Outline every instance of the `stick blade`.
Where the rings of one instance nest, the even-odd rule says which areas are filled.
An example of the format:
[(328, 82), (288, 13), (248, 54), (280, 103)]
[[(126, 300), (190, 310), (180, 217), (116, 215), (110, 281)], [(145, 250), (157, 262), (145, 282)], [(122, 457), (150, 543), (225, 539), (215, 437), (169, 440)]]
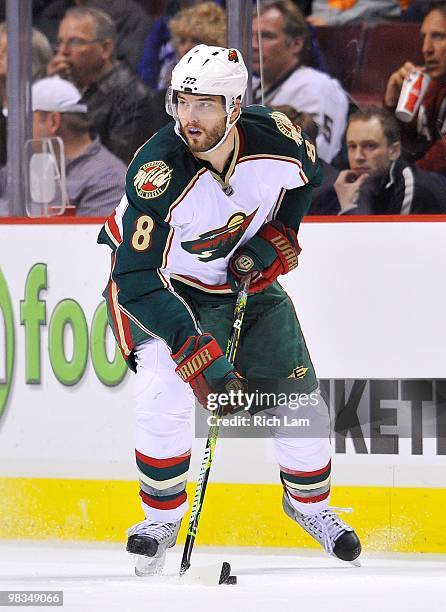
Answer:
[(200, 584), (206, 586), (216, 586), (227, 582), (231, 569), (229, 563), (223, 562), (224, 563), (211, 564), (204, 566), (191, 566), (184, 574), (180, 576), (180, 582), (184, 584)]

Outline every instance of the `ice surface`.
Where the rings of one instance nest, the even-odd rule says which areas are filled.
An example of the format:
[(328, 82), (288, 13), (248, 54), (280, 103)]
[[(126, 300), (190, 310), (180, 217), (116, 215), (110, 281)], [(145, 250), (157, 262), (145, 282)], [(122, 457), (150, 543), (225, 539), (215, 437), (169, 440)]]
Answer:
[[(0, 590), (64, 590), (64, 607), (47, 609), (90, 611), (149, 612), (202, 612), (251, 612), (320, 612), (442, 612), (446, 610), (446, 555), (362, 555), (362, 568), (353, 568), (327, 556), (322, 552), (285, 549), (206, 549), (197, 547), (192, 555), (193, 565), (229, 561), (239, 581), (236, 586), (223, 585), (213, 587), (181, 584), (177, 576), (182, 548), (177, 547), (169, 552), (164, 574), (156, 577), (138, 578), (134, 575), (130, 557), (121, 546), (100, 544), (78, 544), (12, 542), (0, 541)], [(21, 606), (19, 610), (37, 610)]]

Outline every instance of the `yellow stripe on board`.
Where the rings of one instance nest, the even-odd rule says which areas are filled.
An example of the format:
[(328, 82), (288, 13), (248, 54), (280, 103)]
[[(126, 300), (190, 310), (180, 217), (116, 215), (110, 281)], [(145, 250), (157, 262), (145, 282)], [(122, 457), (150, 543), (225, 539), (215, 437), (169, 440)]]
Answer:
[[(138, 493), (138, 484), (134, 482), (93, 480), (0, 478), (0, 538), (17, 539), (41, 539), (54, 538), (73, 540), (125, 541), (126, 528), (142, 519)], [(345, 515), (345, 519), (356, 529), (366, 550), (446, 553), (446, 489), (372, 487), (335, 487), (331, 499), (333, 505), (354, 507), (354, 513)], [(318, 547), (316, 543), (284, 514), (281, 507), (281, 486), (266, 484), (233, 484), (211, 483), (207, 490), (197, 543), (205, 545), (234, 546)], [(186, 525), (184, 520), (179, 541), (184, 541)], [(194, 487), (193, 482), (187, 486), (190, 499), (193, 495)]]

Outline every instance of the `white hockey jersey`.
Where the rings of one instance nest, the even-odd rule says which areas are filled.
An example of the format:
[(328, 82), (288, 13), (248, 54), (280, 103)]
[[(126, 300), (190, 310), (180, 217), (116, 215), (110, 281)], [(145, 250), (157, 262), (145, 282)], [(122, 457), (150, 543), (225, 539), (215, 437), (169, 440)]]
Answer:
[[(264, 92), (264, 104), (270, 106), (289, 105), (293, 107), (299, 112), (306, 112), (312, 115), (319, 128), (319, 132), (316, 141), (319, 156), (329, 164), (340, 150), (346, 126), (348, 107), (348, 98), (340, 83), (325, 73), (306, 66), (301, 66), (294, 70), (283, 80)], [(260, 79), (254, 79), (253, 95), (256, 102), (262, 103), (261, 96)]]
[(219, 175), (195, 157), (181, 139), (174, 133), (173, 124), (166, 126), (140, 149), (128, 168), (125, 195), (115, 212), (106, 222), (99, 236), (99, 242), (106, 243), (114, 250), (112, 272), (113, 294), (117, 309), (150, 335), (164, 339), (172, 350), (177, 350), (188, 336), (198, 332), (191, 312), (172, 286), (172, 279), (207, 294), (226, 296), (232, 292), (226, 281), (228, 263), (235, 250), (254, 236), (266, 221), (276, 218), (297, 231), (301, 219), (310, 206), (312, 186), (320, 183), (320, 172), (314, 146), (285, 115), (262, 107), (245, 108), (235, 130), (235, 147), (224, 173)]

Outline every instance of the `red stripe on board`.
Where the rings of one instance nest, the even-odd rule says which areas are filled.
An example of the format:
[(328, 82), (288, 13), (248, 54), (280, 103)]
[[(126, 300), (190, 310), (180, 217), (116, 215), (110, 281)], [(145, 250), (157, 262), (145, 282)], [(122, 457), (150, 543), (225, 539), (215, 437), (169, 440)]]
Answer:
[(168, 510), (177, 508), (185, 502), (187, 498), (186, 492), (184, 492), (177, 498), (173, 500), (166, 501), (162, 501), (158, 498), (154, 498), (149, 496), (141, 490), (139, 494), (144, 503), (152, 508), (162, 510)]
[(93, 224), (102, 225), (107, 221), (107, 217), (65, 217), (57, 216), (59, 217), (39, 218), (13, 217), (0, 217), (0, 225), (4, 224), (5, 225), (11, 224), (12, 225), (89, 225)]
[(302, 503), (314, 503), (325, 500), (330, 494), (330, 490), (320, 495), (312, 497), (301, 497), (292, 493), (291, 493), (289, 489), (286, 489), (287, 493), (294, 499)]
[[(446, 222), (446, 214), (421, 215), (418, 214), (414, 215), (343, 215), (307, 216), (303, 218), (302, 223), (387, 223), (440, 222)], [(43, 218), (7, 217), (0, 217), (0, 225), (97, 225), (101, 226), (107, 221), (107, 217), (65, 217)]]
[(427, 215), (416, 214), (412, 215), (343, 215), (339, 216), (335, 215), (311, 215), (304, 217), (303, 222), (312, 223), (389, 223), (436, 222), (446, 222), (446, 214), (437, 214)]
[(176, 465), (184, 461), (185, 459), (190, 458), (191, 450), (179, 456), (168, 458), (160, 459), (149, 457), (141, 453), (135, 448), (135, 454), (138, 459), (144, 463), (153, 467), (168, 467)]
[(331, 460), (330, 460), (325, 467), (321, 468), (321, 469), (309, 472), (301, 471), (297, 471), (286, 468), (282, 466), (280, 466), (280, 470), (285, 473), (288, 474), (300, 477), (310, 477), (319, 475), (323, 473), (329, 469), (331, 469)]

